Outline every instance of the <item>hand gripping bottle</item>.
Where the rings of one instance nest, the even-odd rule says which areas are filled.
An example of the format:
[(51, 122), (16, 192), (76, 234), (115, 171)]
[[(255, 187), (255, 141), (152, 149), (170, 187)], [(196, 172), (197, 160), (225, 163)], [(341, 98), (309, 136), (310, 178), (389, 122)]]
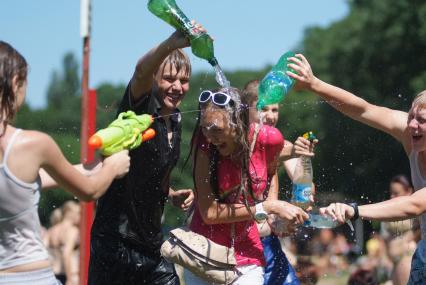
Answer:
[(89, 138), (88, 145), (96, 149), (100, 149), (100, 151), (104, 156), (108, 156), (125, 149), (133, 149), (139, 146), (141, 143), (153, 138), (155, 135), (155, 129), (149, 128), (153, 121), (152, 116), (147, 114), (137, 115), (132, 111), (128, 111), (120, 113), (117, 119), (110, 123), (108, 127), (97, 131), (94, 135)]
[(198, 57), (206, 60), (213, 66), (217, 66), (217, 61), (214, 55), (214, 51), (213, 40), (207, 33), (199, 31), (191, 22), (175, 3), (175, 0), (149, 0), (148, 4), (148, 8), (152, 13), (189, 37), (193, 54)]
[(271, 70), (262, 80), (259, 85), (258, 90), (259, 97), (257, 105), (257, 109), (260, 110), (266, 105), (274, 104), (279, 103), (283, 100), (286, 95), (290, 90), (294, 84), (294, 79), (290, 77), (286, 74), (286, 71), (296, 72), (292, 69), (287, 67), (288, 62), (287, 58), (296, 56), (293, 52), (287, 52), (281, 56), (278, 62)]
[[(301, 156), (297, 163), (296, 168), (293, 175), (293, 179), (292, 194), (291, 203), (304, 209), (308, 207), (310, 203), (310, 195), (312, 194), (313, 170), (311, 161), (311, 157)], [(303, 135), (304, 138), (313, 141), (315, 138), (313, 132), (308, 132)]]

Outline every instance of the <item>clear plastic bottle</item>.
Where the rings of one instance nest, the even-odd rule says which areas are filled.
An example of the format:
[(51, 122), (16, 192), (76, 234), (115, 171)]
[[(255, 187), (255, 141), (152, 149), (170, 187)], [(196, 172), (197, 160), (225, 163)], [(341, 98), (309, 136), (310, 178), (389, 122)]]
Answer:
[(266, 105), (280, 103), (286, 95), (290, 90), (294, 84), (294, 79), (290, 77), (286, 74), (286, 71), (290, 71), (295, 72), (295, 71), (287, 66), (288, 62), (287, 58), (296, 56), (293, 52), (287, 52), (281, 56), (277, 64), (266, 75), (262, 80), (259, 85), (259, 97), (257, 105), (258, 110), (262, 109)]
[[(304, 209), (308, 208), (310, 204), (310, 196), (312, 195), (313, 175), (313, 170), (312, 165), (311, 158), (306, 156), (301, 156), (297, 163), (295, 171), (294, 171), (292, 183), (293, 183), (292, 190), (292, 194), (291, 203)], [(303, 137), (312, 141), (316, 138), (312, 132), (308, 132), (303, 135)]]

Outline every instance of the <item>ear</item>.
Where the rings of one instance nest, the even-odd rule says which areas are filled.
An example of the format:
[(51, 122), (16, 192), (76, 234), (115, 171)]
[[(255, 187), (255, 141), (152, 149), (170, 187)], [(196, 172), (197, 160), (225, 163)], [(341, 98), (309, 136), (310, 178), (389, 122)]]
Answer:
[(20, 83), (19, 85), (18, 75), (14, 75), (12, 79), (12, 89), (14, 94), (16, 95), (17, 92), (20, 86), (19, 87)]

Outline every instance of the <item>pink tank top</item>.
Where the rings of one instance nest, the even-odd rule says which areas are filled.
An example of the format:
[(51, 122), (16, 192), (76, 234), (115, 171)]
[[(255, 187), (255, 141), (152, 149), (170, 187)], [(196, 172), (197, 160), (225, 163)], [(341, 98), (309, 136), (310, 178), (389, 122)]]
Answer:
[[(259, 131), (254, 149), (252, 154), (250, 166), (250, 174), (252, 181), (252, 188), (255, 195), (258, 199), (262, 199), (268, 184), (268, 164), (274, 161), (284, 145), (284, 140), (280, 132), (275, 128), (264, 125)], [(235, 223), (235, 237), (234, 244), (236, 259), (238, 265), (246, 265), (253, 264), (261, 266), (265, 264), (263, 253), (263, 248), (259, 236), (256, 224), (253, 220), (249, 220)], [(198, 206), (196, 206), (190, 227), (192, 231), (202, 234), (216, 243), (230, 247), (231, 245), (231, 223), (208, 225), (204, 223), (199, 212)], [(240, 164), (232, 160), (228, 157), (219, 157), (217, 173), (218, 174), (219, 194), (223, 195), (240, 184), (241, 174), (241, 169)], [(201, 133), (198, 143), (198, 147), (207, 153), (210, 146), (204, 137)], [(250, 125), (250, 136), (253, 137), (254, 125)], [(249, 196), (249, 203), (254, 203)], [(231, 203), (231, 198), (228, 198), (227, 202)], [(244, 199), (240, 197), (241, 204)], [(204, 197), (198, 197), (199, 200)]]

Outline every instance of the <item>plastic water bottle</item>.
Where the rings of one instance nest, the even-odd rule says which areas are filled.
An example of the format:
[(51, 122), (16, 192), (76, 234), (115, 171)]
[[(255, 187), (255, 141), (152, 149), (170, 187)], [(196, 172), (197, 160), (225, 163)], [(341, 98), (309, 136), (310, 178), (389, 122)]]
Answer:
[(197, 29), (180, 9), (174, 0), (149, 0), (148, 5), (148, 9), (155, 15), (182, 32), (189, 37), (193, 54), (198, 57), (206, 60), (213, 66), (217, 66), (217, 61), (214, 55), (214, 51), (213, 40), (208, 34)]
[(262, 80), (259, 85), (258, 91), (259, 95), (257, 106), (258, 110), (262, 109), (265, 105), (275, 104), (281, 102), (290, 90), (294, 84), (294, 79), (288, 76), (286, 73), (286, 71), (296, 72), (292, 69), (287, 67), (288, 62), (287, 58), (296, 56), (293, 52), (287, 52), (281, 56), (278, 62), (271, 70)]
[(328, 216), (323, 216), (319, 214), (309, 214), (309, 219), (305, 221), (304, 226), (308, 227), (321, 228), (334, 228), (338, 226), (340, 224), (339, 223)]
[[(318, 214), (309, 214), (309, 219), (305, 221), (304, 226), (306, 227), (310, 227), (322, 229), (329, 228), (335, 228), (339, 226), (341, 226), (340, 225), (337, 220), (333, 220), (331, 217)], [(353, 232), (354, 230), (353, 223), (349, 220), (347, 220), (346, 223), (350, 228)]]
[[(313, 173), (311, 158), (306, 156), (301, 156), (297, 163), (296, 168), (293, 175), (293, 179), (292, 194), (291, 203), (304, 209), (308, 208), (310, 204), (310, 197), (312, 193)], [(311, 141), (315, 139), (313, 132), (308, 132), (303, 135), (303, 137)]]

